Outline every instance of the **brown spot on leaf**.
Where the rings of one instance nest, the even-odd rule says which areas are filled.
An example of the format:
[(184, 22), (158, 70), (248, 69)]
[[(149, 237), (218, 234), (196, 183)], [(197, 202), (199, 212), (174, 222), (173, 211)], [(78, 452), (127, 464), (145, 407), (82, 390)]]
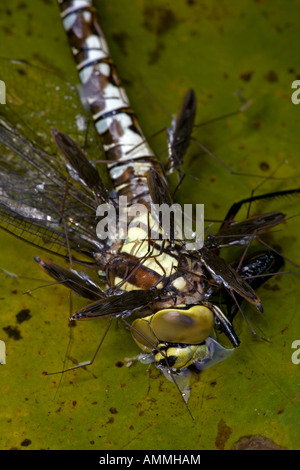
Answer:
[(266, 284), (263, 286), (265, 290), (274, 291), (278, 291), (280, 290), (280, 286), (277, 284), (272, 285)]
[(20, 10), (26, 10), (28, 8), (28, 4), (27, 6), (26, 2), (19, 2), (17, 6), (17, 9)]
[(19, 75), (21, 76), (25, 76), (27, 74), (25, 70), (20, 68), (16, 68), (18, 69), (16, 70)]
[(115, 364), (116, 367), (120, 368), (124, 366), (124, 363), (121, 361), (117, 361)]
[(248, 436), (242, 437), (239, 441), (234, 444), (234, 449), (237, 450), (287, 450), (282, 447), (276, 444), (270, 439), (260, 435), (257, 435), (253, 436)]
[(127, 46), (126, 44), (129, 37), (128, 33), (124, 32), (119, 32), (112, 35), (114, 40), (118, 45), (122, 54), (125, 55), (127, 55)]
[(248, 72), (244, 72), (240, 73), (240, 78), (244, 81), (249, 82), (251, 79), (254, 72), (252, 71), (246, 71)]
[(259, 166), (262, 171), (268, 171), (270, 168), (269, 164), (266, 162), (261, 162)]
[(29, 439), (24, 439), (21, 443), (20, 445), (23, 447), (26, 447), (30, 445), (31, 444), (31, 440)]
[(8, 325), (10, 326), (4, 327), (3, 328), (3, 329), (7, 334), (10, 337), (8, 338), (13, 338), (14, 340), (18, 340), (22, 339), (22, 337), (19, 329), (17, 328), (19, 327), (15, 327)]
[(162, 53), (165, 48), (164, 44), (160, 41), (157, 41), (156, 47), (151, 51), (149, 51), (148, 58), (148, 64), (151, 65), (155, 64), (159, 59)]
[(156, 34), (156, 35), (160, 35), (165, 33), (169, 30), (177, 25), (177, 19), (172, 10), (171, 9), (160, 7), (162, 6), (155, 7), (151, 5), (147, 5), (144, 9), (143, 13), (144, 15), (144, 26), (150, 31)]
[(255, 129), (259, 129), (263, 126), (263, 122), (262, 121), (257, 119), (258, 120), (254, 120), (252, 124)]
[(221, 419), (218, 424), (218, 431), (217, 436), (215, 442), (216, 447), (221, 450), (224, 450), (226, 443), (230, 436), (232, 432), (231, 429), (226, 423), (223, 419)]
[(27, 321), (31, 318), (30, 311), (29, 309), (23, 309), (16, 315), (17, 323), (21, 324), (22, 323), (25, 321)]
[(266, 76), (265, 77), (267, 81), (271, 83), (279, 81), (278, 80), (278, 76), (276, 72), (271, 70), (266, 74)]

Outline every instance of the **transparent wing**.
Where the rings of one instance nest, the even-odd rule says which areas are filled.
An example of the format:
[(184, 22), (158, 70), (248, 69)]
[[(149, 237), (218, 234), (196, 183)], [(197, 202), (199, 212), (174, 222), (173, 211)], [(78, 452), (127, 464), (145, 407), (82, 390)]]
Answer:
[[(1, 78), (7, 82), (7, 104), (0, 107), (0, 227), (18, 237), (45, 250), (66, 257), (69, 249), (91, 256), (104, 248), (96, 236), (96, 212), (97, 204), (91, 192), (77, 181), (70, 179), (63, 158), (55, 154), (55, 147), (51, 139), (51, 127), (55, 126), (71, 134), (74, 139), (81, 144), (86, 136), (86, 129), (79, 130), (77, 119), (81, 108), (75, 89), (55, 75), (22, 62), (1, 61)], [(95, 159), (100, 157), (95, 138), (91, 137), (88, 141), (92, 142), (87, 149)]]

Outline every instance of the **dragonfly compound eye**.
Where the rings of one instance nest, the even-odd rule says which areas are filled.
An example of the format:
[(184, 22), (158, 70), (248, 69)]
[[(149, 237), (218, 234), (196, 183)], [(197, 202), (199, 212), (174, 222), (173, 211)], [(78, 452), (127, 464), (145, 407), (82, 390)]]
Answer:
[(180, 343), (192, 345), (202, 343), (212, 332), (214, 325), (214, 316), (211, 310), (206, 307), (197, 305), (192, 307), (187, 310), (182, 310), (173, 308), (161, 310), (154, 315), (151, 320), (151, 327), (156, 337), (161, 341), (175, 343)]
[(176, 309), (174, 308), (161, 310), (153, 315), (135, 320), (132, 325), (132, 336), (140, 348), (145, 352), (151, 352), (159, 341), (171, 343), (180, 343), (190, 345), (200, 344), (212, 333), (214, 325), (214, 316), (211, 310), (203, 306), (194, 306), (187, 310)]
[(146, 317), (137, 319), (132, 323), (132, 327), (131, 331), (133, 339), (137, 344), (144, 352), (151, 353), (157, 344), (158, 340), (153, 331), (151, 327), (151, 320), (154, 315)]

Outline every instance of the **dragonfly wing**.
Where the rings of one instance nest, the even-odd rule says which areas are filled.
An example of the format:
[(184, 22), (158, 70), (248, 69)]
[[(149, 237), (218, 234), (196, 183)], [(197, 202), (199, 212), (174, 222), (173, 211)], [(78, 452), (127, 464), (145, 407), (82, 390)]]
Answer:
[(36, 147), (1, 119), (0, 126), (0, 142), (15, 153), (8, 159), (4, 153), (0, 155), (0, 224), (1, 228), (26, 241), (47, 251), (63, 256), (68, 256), (68, 246), (78, 253), (83, 253), (90, 256), (104, 248), (97, 238), (95, 228), (96, 201), (82, 189), (71, 183), (67, 185), (67, 178), (65, 169), (63, 164), (61, 168), (51, 160), (51, 156)]
[(217, 283), (224, 286), (228, 289), (237, 293), (251, 303), (255, 305), (258, 310), (262, 311), (262, 308), (260, 300), (256, 293), (248, 283), (228, 264), (220, 257), (216, 255), (210, 250), (204, 247), (200, 251), (200, 256), (202, 261), (213, 278)]

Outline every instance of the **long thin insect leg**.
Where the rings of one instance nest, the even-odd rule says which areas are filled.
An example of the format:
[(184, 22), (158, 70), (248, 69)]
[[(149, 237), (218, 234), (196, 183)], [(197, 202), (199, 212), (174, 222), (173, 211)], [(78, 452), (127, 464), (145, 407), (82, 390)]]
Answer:
[(51, 375), (60, 374), (73, 370), (91, 365), (92, 365), (97, 355), (109, 330), (112, 323), (113, 317), (110, 317), (110, 319), (108, 325), (96, 350), (91, 360), (90, 361), (82, 362), (79, 363), (75, 366), (70, 368), (55, 372), (48, 373), (45, 375)]
[(267, 342), (271, 343), (271, 341), (263, 336), (262, 336), (255, 332), (255, 331), (251, 326), (249, 322), (246, 314), (237, 300), (232, 289), (230, 289), (230, 293), (239, 310), (243, 317), (243, 318), (247, 325), (249, 329), (252, 334)]
[(265, 246), (272, 251), (279, 255), (294, 266), (295, 267), (300, 267), (300, 265), (297, 264), (290, 259), (284, 256), (280, 253), (274, 249), (275, 248), (271, 246), (259, 237), (256, 237), (256, 238), (261, 244)]
[(233, 220), (236, 215), (244, 204), (254, 202), (260, 200), (268, 199), (300, 193), (300, 187), (295, 189), (281, 191), (277, 191), (264, 194), (256, 196), (249, 197), (241, 200), (233, 204), (230, 208), (225, 218), (223, 223), (220, 228), (220, 230), (232, 220)]
[[(251, 192), (251, 196), (249, 197), (254, 197), (254, 194), (258, 189), (260, 187), (267, 181), (273, 178), (275, 173), (276, 173), (282, 164), (280, 164), (272, 173), (265, 178), (265, 180), (261, 181)], [(251, 201), (248, 206), (247, 214), (246, 217), (248, 218), (250, 214), (251, 205)]]
[(249, 241), (246, 246), (239, 261), (239, 263), (237, 267), (235, 269), (238, 273), (240, 269), (248, 251), (254, 238), (256, 238), (256, 232), (255, 230), (249, 239)]
[[(73, 328), (72, 328), (69, 323), (69, 338), (67, 347), (63, 363), (63, 370), (65, 370), (69, 354), (69, 352), (71, 348), (71, 344), (73, 340), (73, 337), (72, 332)], [(69, 314), (70, 318), (73, 312), (72, 292), (70, 291), (69, 291)], [(55, 392), (54, 400), (55, 400), (58, 394), (58, 392), (61, 386), (63, 378), (63, 374), (61, 374), (59, 382), (57, 388)]]

